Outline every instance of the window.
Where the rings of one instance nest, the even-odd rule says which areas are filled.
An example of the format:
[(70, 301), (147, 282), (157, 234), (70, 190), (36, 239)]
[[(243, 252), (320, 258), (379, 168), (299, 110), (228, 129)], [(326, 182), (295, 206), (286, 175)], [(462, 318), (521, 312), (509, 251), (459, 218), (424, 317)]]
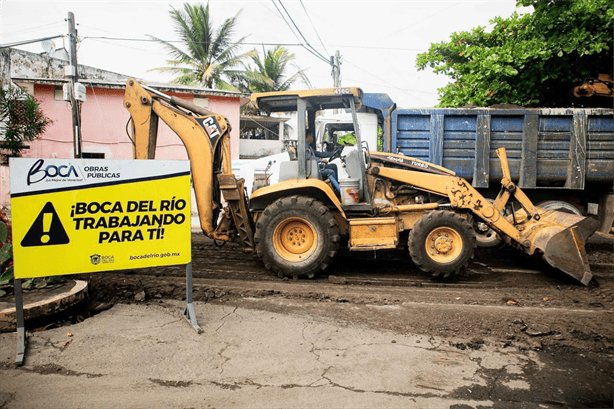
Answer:
[(83, 159), (104, 159), (105, 157), (105, 153), (89, 152), (82, 152), (82, 155), (81, 155)]
[(54, 89), (54, 100), (57, 101), (64, 101), (63, 89), (62, 86), (55, 86)]

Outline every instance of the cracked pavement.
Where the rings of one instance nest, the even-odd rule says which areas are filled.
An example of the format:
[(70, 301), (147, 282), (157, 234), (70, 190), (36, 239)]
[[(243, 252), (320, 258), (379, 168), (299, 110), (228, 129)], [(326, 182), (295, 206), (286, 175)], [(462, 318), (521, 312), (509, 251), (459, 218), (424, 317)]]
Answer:
[[(163, 300), (156, 303), (131, 305), (121, 304), (78, 324), (30, 334), (25, 365), (18, 369), (10, 368), (16, 353), (15, 333), (0, 334), (0, 377), (1, 381), (0, 408), (112, 408), (259, 407), (444, 408), (547, 408), (575, 405), (570, 395), (576, 393), (552, 377), (553, 384), (543, 379), (557, 373), (564, 379), (583, 378), (594, 391), (590, 399), (607, 399), (609, 369), (612, 364), (611, 356), (592, 353), (582, 357), (585, 367), (574, 364), (578, 372), (558, 366), (543, 353), (502, 347), (488, 341), (478, 348), (459, 349), (447, 339), (381, 330), (324, 317), (289, 313), (283, 314), (235, 305), (195, 303), (195, 311), (203, 333), (198, 335), (181, 315), (184, 304), (178, 301)], [(274, 298), (263, 302), (285, 303), (283, 299)], [(362, 308), (355, 304), (346, 308)]]

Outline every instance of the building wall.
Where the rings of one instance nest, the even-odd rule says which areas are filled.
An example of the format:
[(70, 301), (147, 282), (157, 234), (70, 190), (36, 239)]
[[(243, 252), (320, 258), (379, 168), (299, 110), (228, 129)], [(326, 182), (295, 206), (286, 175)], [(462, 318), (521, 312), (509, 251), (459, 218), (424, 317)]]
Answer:
[[(106, 159), (132, 159), (132, 145), (126, 133), (126, 125), (130, 115), (123, 105), (124, 90), (94, 88), (87, 87), (87, 101), (82, 104), (82, 152), (104, 153)], [(30, 143), (31, 149), (24, 152), (24, 157), (60, 158), (73, 158), (72, 116), (69, 102), (54, 100), (54, 87), (46, 85), (35, 85), (35, 96), (41, 103), (41, 109), (53, 122), (40, 140)], [(232, 127), (231, 135), (232, 159), (238, 159), (239, 125), (240, 116), (239, 109), (239, 98), (217, 97), (208, 97), (208, 109), (225, 116), (229, 121)], [(157, 159), (187, 159), (187, 154), (181, 140), (164, 122), (160, 120), (156, 153)], [(193, 95), (176, 93), (171, 95), (193, 102)]]
[(230, 123), (231, 127), (231, 159), (239, 159), (239, 153), (240, 123), (240, 102), (239, 98), (219, 97), (209, 97), (209, 104), (208, 109), (214, 112), (225, 116)]
[[(123, 105), (124, 90), (120, 89), (95, 88), (87, 87), (87, 101), (82, 104), (82, 152), (104, 153), (106, 159), (132, 159), (132, 144), (126, 133), (126, 125), (130, 115)], [(23, 157), (58, 158), (74, 158), (73, 149), (72, 115), (69, 102), (54, 99), (54, 86), (36, 84), (34, 88), (34, 97), (40, 101), (40, 106), (45, 115), (53, 121), (41, 139), (29, 143), (30, 149), (23, 152)], [(226, 117), (231, 125), (231, 159), (239, 159), (239, 147), (240, 99), (231, 97), (208, 96), (208, 109)], [(186, 160), (188, 157), (180, 138), (160, 119), (156, 153), (156, 159)], [(2, 165), (0, 188), (0, 208), (9, 208), (9, 171)], [(193, 95), (176, 93), (171, 95), (193, 102)]]
[(0, 166), (0, 210), (5, 210), (10, 207), (9, 194), (10, 190), (9, 179), (9, 170), (8, 166)]

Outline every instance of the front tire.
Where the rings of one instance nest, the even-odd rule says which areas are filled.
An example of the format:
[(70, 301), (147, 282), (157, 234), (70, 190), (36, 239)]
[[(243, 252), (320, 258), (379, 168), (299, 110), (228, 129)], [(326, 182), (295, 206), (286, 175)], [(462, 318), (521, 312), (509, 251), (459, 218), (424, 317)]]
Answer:
[(423, 216), (414, 226), (410, 232), (408, 241), (409, 251), (413, 261), (419, 268), (437, 278), (446, 278), (456, 273), (466, 266), (473, 255), (476, 244), (476, 236), (471, 226), (464, 217), (450, 211), (434, 211)]
[(303, 196), (293, 196), (279, 199), (267, 207), (256, 224), (255, 240), (257, 253), (264, 263), (266, 268), (278, 273), (279, 277), (288, 276), (304, 276), (311, 277), (328, 266), (335, 255), (339, 246), (340, 235), (338, 227), (334, 217), (328, 208), (320, 202), (312, 198)]

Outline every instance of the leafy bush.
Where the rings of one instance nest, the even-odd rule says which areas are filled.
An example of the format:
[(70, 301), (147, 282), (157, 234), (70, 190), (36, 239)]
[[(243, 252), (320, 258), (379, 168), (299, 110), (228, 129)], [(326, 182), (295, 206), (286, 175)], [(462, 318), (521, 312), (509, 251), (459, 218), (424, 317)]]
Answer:
[(614, 2), (602, 0), (577, 0), (573, 1), (541, 0), (522, 0), (517, 2), (517, 6), (533, 6), (535, 12), (521, 15), (516, 12), (508, 18), (497, 17), (489, 22), (495, 26), (489, 32), (483, 27), (477, 27), (468, 32), (452, 33), (449, 42), (433, 43), (428, 51), (418, 55), (416, 62), (419, 69), (430, 67), (436, 72), (448, 76), (453, 82), (439, 89), (441, 107), (456, 107), (472, 104), (487, 106), (495, 104), (514, 104), (524, 106), (570, 106), (571, 102), (568, 96), (570, 89), (577, 85), (581, 85), (587, 77), (594, 77), (599, 73), (612, 73), (612, 33), (614, 25)]
[(0, 134), (1, 138), (0, 145), (4, 150), (9, 152), (6, 156), (11, 157), (17, 157), (21, 156), (21, 152), (25, 147), (23, 143), (38, 139), (52, 121), (45, 116), (39, 106), (39, 102), (20, 88), (16, 87), (9, 87), (5, 88), (0, 88), (0, 121), (3, 125), (0, 129)]
[(12, 230), (10, 220), (4, 211), (0, 211), (0, 284), (9, 283), (13, 277), (13, 268), (14, 270), (13, 262), (12, 239)]

